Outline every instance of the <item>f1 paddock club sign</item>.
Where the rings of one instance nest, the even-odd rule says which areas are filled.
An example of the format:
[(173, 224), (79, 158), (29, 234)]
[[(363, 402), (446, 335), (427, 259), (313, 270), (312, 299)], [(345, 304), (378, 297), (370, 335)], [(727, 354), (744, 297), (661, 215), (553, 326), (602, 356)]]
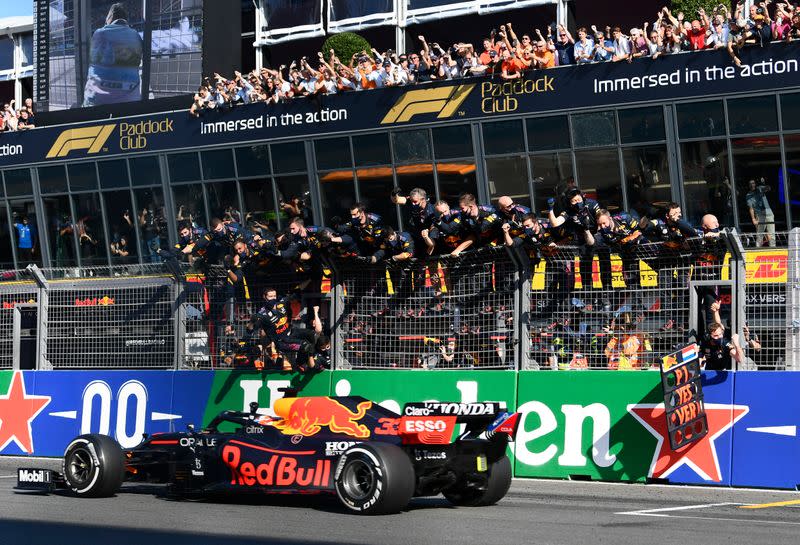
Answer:
[(522, 79), (504, 80), (496, 76), (302, 99), (276, 105), (254, 104), (223, 111), (211, 111), (198, 118), (190, 116), (187, 111), (114, 119), (0, 135), (0, 167), (79, 158), (98, 158), (135, 152), (160, 151), (207, 145), (228, 144), (288, 137), (302, 137), (430, 122), (483, 119), (510, 114), (524, 114), (648, 101), (659, 101), (800, 87), (800, 43), (774, 44), (764, 48), (750, 47), (741, 52), (742, 67), (734, 66), (726, 51), (711, 51), (665, 56), (656, 60), (645, 59), (630, 63), (607, 63), (527, 72)]

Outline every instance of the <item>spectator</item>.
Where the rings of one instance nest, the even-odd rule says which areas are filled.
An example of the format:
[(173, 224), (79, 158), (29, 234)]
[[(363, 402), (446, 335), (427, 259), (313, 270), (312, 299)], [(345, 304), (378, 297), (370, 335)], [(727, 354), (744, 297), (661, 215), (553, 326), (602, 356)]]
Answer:
[(705, 49), (707, 37), (709, 33), (709, 21), (703, 8), (698, 9), (699, 20), (693, 20), (687, 35), (692, 50), (700, 50)]
[(682, 51), (682, 42), (680, 34), (675, 31), (675, 27), (669, 25), (665, 27), (663, 42), (663, 54), (665, 55), (679, 53)]
[(605, 62), (611, 60), (614, 50), (613, 41), (605, 39), (605, 34), (600, 31), (595, 31), (595, 46), (593, 58), (593, 62)]
[(749, 182), (749, 191), (746, 195), (745, 199), (749, 212), (752, 224), (755, 226), (757, 234), (757, 246), (763, 246), (768, 244), (771, 248), (776, 246), (775, 229), (775, 221), (773, 212), (765, 194), (772, 189), (764, 183), (764, 179), (762, 177), (760, 186), (753, 178)]
[[(647, 38), (648, 52), (650, 56), (654, 59), (656, 59), (664, 53), (664, 47), (662, 38), (660, 33), (655, 28), (649, 33), (649, 37), (646, 33), (645, 35)], [(645, 24), (645, 33), (647, 29), (647, 24)]]
[(594, 53), (594, 41), (588, 37), (588, 32), (585, 27), (581, 27), (578, 31), (578, 41), (574, 46), (574, 54), (577, 64), (586, 64), (592, 62)]
[(715, 17), (708, 35), (706, 42), (706, 47), (709, 48), (718, 49), (726, 47), (727, 45), (730, 32), (728, 25), (723, 21)]
[(623, 35), (619, 27), (615, 27), (613, 30), (613, 49), (612, 62), (630, 61), (631, 57), (631, 44), (627, 37)]
[(649, 55), (649, 47), (647, 39), (644, 37), (644, 33), (643, 29), (633, 28), (630, 31), (630, 43), (631, 55), (629, 59), (644, 57)]
[(21, 265), (25, 265), (34, 262), (33, 258), (36, 244), (36, 231), (35, 226), (29, 224), (27, 215), (17, 216), (15, 212), (13, 215), (14, 223), (13, 225), (17, 234), (17, 257)]
[(796, 9), (794, 13), (791, 20), (792, 22), (791, 27), (787, 33), (786, 38), (787, 41), (792, 41), (800, 39), (800, 9)]
[(560, 66), (575, 64), (576, 58), (574, 50), (575, 40), (566, 28), (560, 23), (557, 28), (558, 36), (555, 45), (555, 53), (557, 65)]
[(499, 58), (498, 55), (499, 48), (494, 43), (493, 38), (484, 38), (483, 44), (484, 49), (479, 56), (480, 64), (486, 67), (484, 72), (492, 73)]
[(540, 40), (535, 44), (535, 48), (533, 54), (533, 62), (536, 68), (543, 69), (556, 67), (554, 54), (549, 50), (546, 41)]
[(18, 114), (18, 119), (17, 130), (25, 130), (34, 128), (34, 127), (30, 120), (28, 112), (26, 109), (21, 109)]

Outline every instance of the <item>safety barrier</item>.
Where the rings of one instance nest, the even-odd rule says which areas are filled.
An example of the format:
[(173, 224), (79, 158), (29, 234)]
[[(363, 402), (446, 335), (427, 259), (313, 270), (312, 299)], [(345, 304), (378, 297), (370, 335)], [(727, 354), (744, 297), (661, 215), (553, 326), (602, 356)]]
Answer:
[(629, 482), (658, 482), (795, 489), (800, 480), (798, 429), (787, 416), (800, 413), (800, 401), (795, 394), (800, 386), (800, 372), (705, 372), (703, 386), (710, 433), (692, 448), (674, 452), (669, 450), (659, 372), (609, 373), (478, 370), (348, 370), (307, 374), (281, 372), (193, 371), (0, 371), (0, 396), (7, 400), (0, 406), (0, 455), (60, 456), (73, 436), (87, 432), (110, 434), (127, 449), (139, 443), (141, 434), (182, 430), (189, 424), (206, 424), (223, 409), (248, 410), (250, 402), (257, 401), (266, 415), (288, 385), (302, 390), (302, 395), (361, 395), (396, 412), (408, 401), (499, 401), (523, 414), (519, 432), (509, 451), (517, 477), (577, 478)]
[[(296, 347), (310, 334), (302, 329), (315, 326), (332, 335), (332, 367), (336, 369), (385, 369), (642, 370), (656, 367), (661, 357), (688, 341), (702, 338), (717, 302), (722, 321), (742, 338), (746, 358), (738, 370), (797, 370), (800, 363), (800, 229), (763, 239), (725, 231), (718, 236), (692, 239), (679, 246), (653, 242), (634, 245), (629, 252), (611, 252), (599, 246), (589, 252), (577, 247), (561, 247), (530, 256), (516, 249), (489, 247), (455, 257), (441, 257), (377, 264), (338, 259), (325, 260), (322, 265), (294, 266), (282, 262), (235, 283), (225, 268), (217, 265), (194, 270), (161, 264), (95, 268), (10, 271), (0, 277), (0, 368), (39, 369), (133, 368), (164, 369), (219, 369), (245, 367), (288, 370), (302, 367), (306, 361)], [(281, 350), (271, 347), (252, 325), (252, 316), (263, 304), (262, 293), (268, 285), (291, 297), (285, 301), (293, 341)]]

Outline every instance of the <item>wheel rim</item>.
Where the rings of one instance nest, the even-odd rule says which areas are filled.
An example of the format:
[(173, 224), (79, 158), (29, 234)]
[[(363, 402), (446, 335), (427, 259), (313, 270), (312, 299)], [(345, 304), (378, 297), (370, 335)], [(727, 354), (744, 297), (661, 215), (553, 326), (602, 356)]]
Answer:
[(89, 482), (93, 471), (93, 467), (91, 455), (88, 450), (79, 447), (72, 452), (70, 456), (69, 461), (66, 468), (70, 482), (79, 486)]
[(351, 459), (343, 471), (342, 479), (342, 483), (345, 493), (352, 499), (358, 501), (364, 500), (371, 496), (375, 488), (376, 482), (376, 475), (371, 465), (364, 461), (359, 459)]

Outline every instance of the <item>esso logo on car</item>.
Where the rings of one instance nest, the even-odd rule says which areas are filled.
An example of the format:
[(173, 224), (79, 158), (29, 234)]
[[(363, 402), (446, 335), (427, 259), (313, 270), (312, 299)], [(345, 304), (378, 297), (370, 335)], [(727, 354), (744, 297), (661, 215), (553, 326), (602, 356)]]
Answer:
[(444, 432), (447, 428), (447, 424), (443, 420), (433, 419), (406, 419), (404, 423), (405, 427), (405, 432), (411, 433), (428, 432)]

